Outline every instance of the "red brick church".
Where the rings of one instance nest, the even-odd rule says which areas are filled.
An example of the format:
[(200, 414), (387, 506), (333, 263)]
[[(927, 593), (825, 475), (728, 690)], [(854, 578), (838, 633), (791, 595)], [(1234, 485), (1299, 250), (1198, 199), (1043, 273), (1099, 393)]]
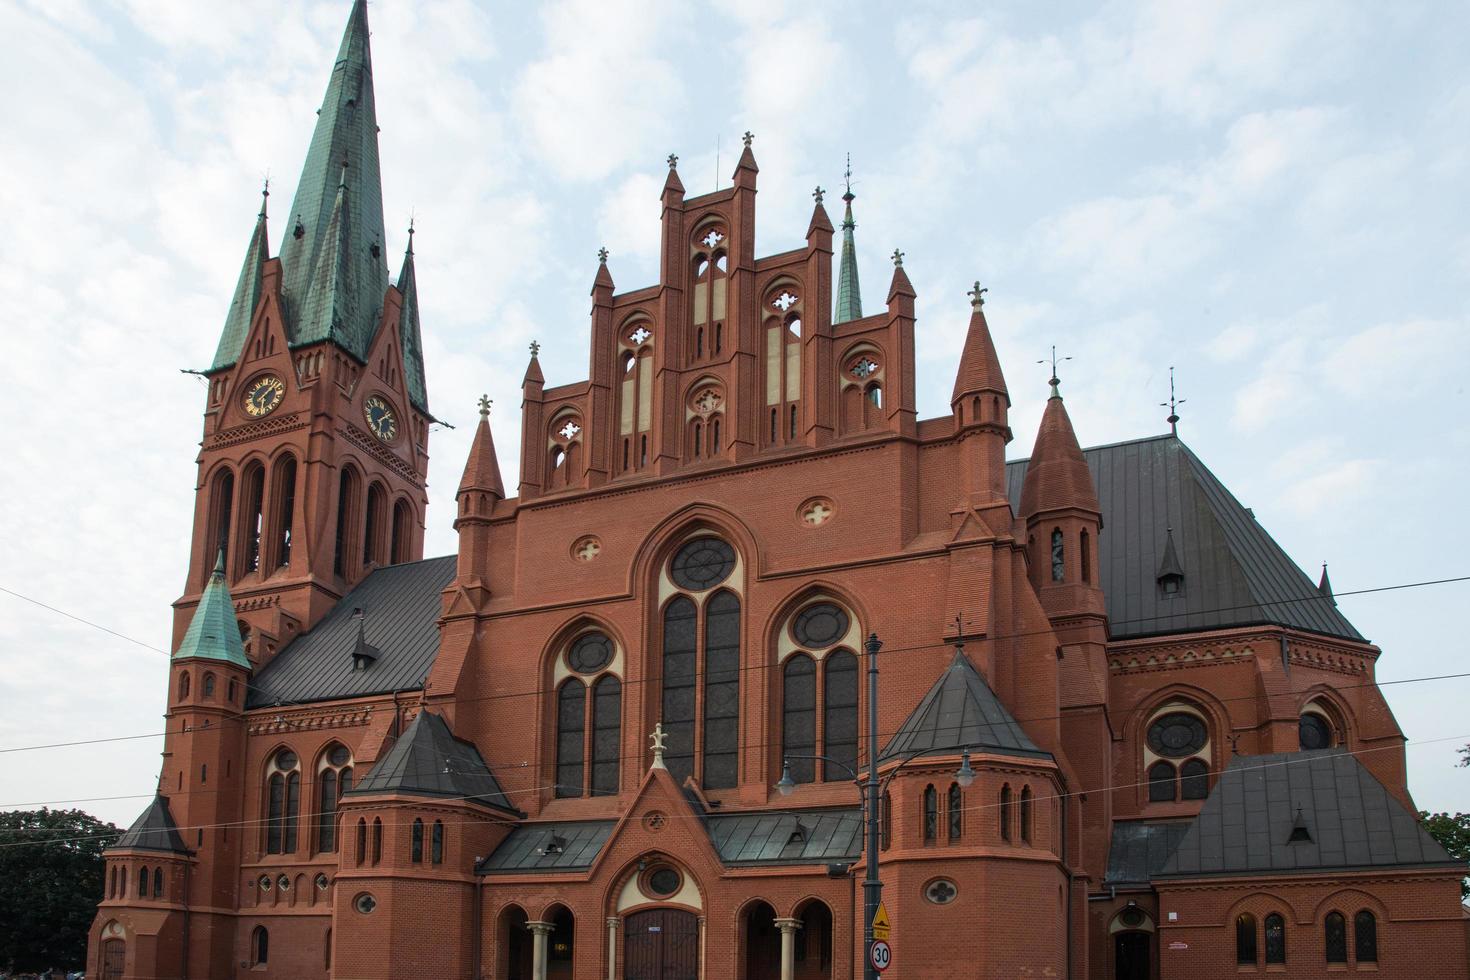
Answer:
[(757, 164), (748, 134), (729, 187), (689, 198), (669, 157), (658, 282), (619, 293), (603, 252), (592, 277), (588, 377), (548, 386), (533, 350), (523, 383), (519, 485), (506, 492), (485, 404), (456, 499), (457, 555), (423, 558), (430, 412), (411, 236), (396, 279), (388, 272), (366, 3), (354, 4), (276, 255), (261, 206), (208, 375), (189, 575), (176, 609), (163, 764), (156, 797), (112, 850), (89, 953), (91, 977), (475, 978), (677, 980), (847, 978), (861, 970), (864, 814), (852, 772), (867, 765), (866, 637), (881, 637), (879, 860), (894, 957), (887, 978), (1139, 978), (1355, 972), (1414, 978), (1467, 976), (1458, 865), (1419, 827), (1406, 786), (1403, 736), (1373, 678), (1379, 652), (1339, 613), (1326, 578), (1313, 584), (1176, 434), (1082, 450), (1055, 378), (1031, 458), (1007, 461), (1009, 395), (976, 284), (947, 414), (916, 417), (915, 289), (897, 252), (884, 305), (861, 304), (849, 190), (840, 243), (819, 195), (801, 246), (763, 256), (756, 251)]

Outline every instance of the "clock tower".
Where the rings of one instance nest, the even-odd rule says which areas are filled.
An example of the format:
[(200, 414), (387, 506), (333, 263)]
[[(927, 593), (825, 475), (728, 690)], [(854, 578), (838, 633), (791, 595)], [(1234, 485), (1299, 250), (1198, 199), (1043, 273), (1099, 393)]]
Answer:
[(180, 641), (223, 548), (225, 572), (252, 664), (258, 668), (297, 634), (310, 628), (372, 568), (422, 558), (429, 414), (410, 227), (401, 272), (391, 284), (386, 261), (375, 106), (365, 2), (357, 0), (342, 40), (277, 255), (268, 253), (266, 190), (214, 357), (204, 375), (208, 382), (197, 484), (193, 542), (185, 594), (176, 604), (175, 645)]

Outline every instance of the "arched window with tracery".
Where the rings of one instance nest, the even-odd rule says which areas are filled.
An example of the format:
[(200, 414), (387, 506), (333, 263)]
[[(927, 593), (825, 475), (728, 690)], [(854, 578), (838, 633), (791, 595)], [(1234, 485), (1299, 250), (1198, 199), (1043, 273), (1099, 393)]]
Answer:
[(267, 794), (266, 849), (268, 854), (295, 853), (298, 842), (298, 821), (301, 777), (299, 757), (290, 749), (284, 748), (277, 751), (272, 757), (267, 769)]
[(363, 533), (362, 565), (369, 568), (382, 564), (384, 523), (387, 518), (387, 494), (381, 483), (374, 482), (368, 487), (366, 512)]
[(553, 667), (555, 676), (565, 678), (557, 690), (557, 716), (555, 795), (561, 797), (612, 795), (618, 792), (621, 743), (621, 682), (617, 672), (622, 669), (622, 653), (612, 639), (600, 629), (580, 632), (559, 652)]
[(294, 455), (285, 454), (274, 463), (273, 468), (271, 535), (274, 567), (285, 567), (290, 563), (297, 487), (297, 464)]
[(1149, 802), (1193, 801), (1205, 799), (1209, 792), (1209, 761), (1212, 756), (1210, 725), (1202, 711), (1190, 702), (1174, 701), (1159, 707), (1153, 712), (1143, 730), (1143, 762), (1147, 776)]
[(358, 524), (358, 496), (360, 492), (360, 482), (354, 469), (345, 465), (340, 473), (335, 536), (334, 571), (337, 575), (347, 577), (356, 565), (350, 560), (354, 553), (354, 531)]
[(560, 797), (575, 797), (583, 795), (585, 739), (586, 684), (578, 678), (569, 678), (558, 688), (557, 705), (557, 747), (555, 796)]
[(583, 427), (580, 414), (575, 409), (567, 408), (555, 413), (549, 428), (546, 490), (562, 489), (569, 486), (579, 477), (582, 467), (582, 443)]
[(621, 472), (638, 471), (649, 464), (648, 441), (653, 410), (652, 403), (654, 387), (653, 366), (653, 322), (646, 317), (640, 316), (625, 322), (619, 333), (618, 363), (621, 369), (621, 380), (618, 387), (619, 417), (619, 438), (621, 442)]
[(720, 455), (724, 450), (723, 425), (725, 402), (723, 387), (714, 381), (702, 381), (693, 386), (686, 410), (686, 421), (688, 436), (688, 456), (693, 459), (711, 458)]
[(208, 530), (206, 538), (206, 568), (212, 567), (220, 550), (225, 551), (227, 562), (235, 486), (234, 473), (226, 466), (217, 472), (211, 481)]
[(789, 761), (791, 778), (796, 782), (851, 780), (857, 766), (858, 720), (858, 661), (849, 648), (861, 640), (861, 628), (846, 608), (829, 598), (818, 596), (798, 608), (782, 626), (778, 634), (776, 655), (782, 666), (783, 754)]
[(412, 552), (413, 528), (413, 509), (406, 499), (401, 498), (394, 503), (390, 537), (390, 564), (400, 564), (410, 560)]
[(963, 791), (957, 783), (953, 783), (949, 786), (947, 801), (948, 833), (948, 841), (953, 842), (961, 840), (963, 829)]
[(738, 731), (740, 688), (741, 599), (739, 595), (738, 556), (729, 543), (712, 536), (698, 536), (679, 547), (663, 571), (667, 588), (678, 593), (663, 607), (660, 708), (667, 737), (664, 759), (677, 782), (692, 774), (708, 789), (734, 788), (738, 780)]
[(925, 787), (923, 794), (923, 808), (922, 812), (923, 826), (923, 839), (925, 844), (932, 844), (937, 840), (939, 819), (938, 810), (938, 794), (936, 789), (932, 784)]
[(723, 330), (727, 304), (728, 258), (728, 233), (724, 222), (717, 220), (698, 225), (690, 247), (692, 278), (692, 320), (695, 341), (690, 346), (696, 357), (715, 357), (723, 354)]
[(317, 851), (323, 853), (337, 851), (337, 817), (341, 796), (352, 788), (353, 770), (351, 752), (342, 744), (332, 744), (319, 758), (317, 774), (318, 789), (317, 810)]
[(764, 362), (766, 407), (775, 421), (768, 436), (771, 445), (789, 444), (799, 437), (799, 403), (801, 398), (802, 378), (803, 290), (796, 282), (788, 280), (769, 288), (764, 304), (765, 357)]
[(1285, 921), (1283, 916), (1277, 913), (1271, 913), (1264, 918), (1265, 950), (1265, 963), (1270, 964), (1284, 964), (1286, 960), (1286, 948)]
[(242, 543), (239, 572), (241, 574), (257, 571), (260, 565), (263, 528), (263, 513), (265, 482), (265, 469), (262, 463), (254, 462), (246, 468), (242, 481), (242, 509), (239, 539)]

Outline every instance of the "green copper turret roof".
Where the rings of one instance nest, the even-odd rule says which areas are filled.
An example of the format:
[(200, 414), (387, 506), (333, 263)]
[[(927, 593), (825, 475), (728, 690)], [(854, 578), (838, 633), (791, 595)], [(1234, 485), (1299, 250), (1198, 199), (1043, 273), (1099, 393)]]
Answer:
[(262, 192), (262, 203), (243, 263), (236, 289), (233, 296), (211, 369), (215, 370), (232, 365), (238, 359), (261, 295), (264, 265), (268, 257), (267, 220), (268, 189)]
[[(384, 227), (375, 106), (365, 0), (355, 1), (338, 53), (300, 179), (280, 251), (283, 296), (288, 332), (293, 347), (330, 339), (360, 359), (366, 357), (389, 278), (384, 254)], [(350, 194), (342, 191), (350, 183)]]
[(428, 413), (427, 395), (414, 261), (413, 242), (414, 230), (410, 222), (408, 244), (396, 286), (402, 297), (399, 328), (405, 373), (405, 383), (411, 402), (421, 411)]
[(223, 550), (221, 549), (218, 561), (202, 594), (182, 643), (173, 655), (173, 659), (196, 658), (222, 661), (250, 670), (251, 666), (245, 654), (237, 619), (225, 579)]
[(850, 161), (845, 175), (846, 189), (844, 194), (845, 212), (842, 228), (843, 241), (840, 261), (838, 291), (833, 323), (838, 324), (862, 318), (862, 313), (858, 272), (856, 259), (854, 234), (855, 224), (852, 209), (853, 194), (850, 181)]

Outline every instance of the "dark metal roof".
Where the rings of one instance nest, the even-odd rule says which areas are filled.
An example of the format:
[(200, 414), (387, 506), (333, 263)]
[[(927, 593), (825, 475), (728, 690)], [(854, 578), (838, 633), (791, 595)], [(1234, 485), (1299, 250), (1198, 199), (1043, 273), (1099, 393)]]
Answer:
[[(1084, 450), (1098, 495), (1104, 527), (1098, 541), (1098, 561), (1112, 638), (1124, 638), (1237, 626), (1274, 624), (1361, 641), (1362, 636), (1225, 487), (1183, 443), (1173, 436), (1161, 436)], [(1184, 578), (1182, 592), (1167, 598), (1157, 583), (1170, 526)], [(1007, 464), (1008, 491), (1013, 507), (1018, 509), (1028, 459)]]
[(415, 794), (464, 800), (516, 813), (475, 746), (455, 737), (442, 717), (430, 710), (422, 710), (386, 754), (375, 763), (370, 772), (345, 795), (388, 794)]
[(1160, 871), (1192, 824), (1191, 820), (1176, 820), (1166, 822), (1122, 821), (1114, 823), (1104, 881), (1105, 885), (1147, 884), (1154, 875)]
[(595, 821), (527, 823), (515, 828), (489, 857), (480, 861), (476, 868), (477, 874), (516, 873), (532, 871), (583, 871), (590, 868), (616, 825), (614, 820)]
[[(457, 560), (454, 555), (376, 569), (343, 598), (315, 628), (286, 645), (254, 678), (246, 707), (337, 699), (421, 688), (438, 651), (442, 591), (454, 578)], [(364, 612), (364, 640), (381, 654), (367, 669), (354, 670), (352, 654), (358, 639), (358, 625), (352, 613), (360, 607)]]
[(147, 807), (133, 823), (109, 849), (135, 849), (187, 854), (188, 852), (170, 812), (167, 799), (157, 794)]
[(911, 713), (883, 751), (879, 761), (927, 753), (958, 752), (965, 749), (1050, 758), (1049, 754), (1037, 747), (975, 669), (961, 649), (957, 649), (949, 666)]
[[(1328, 870), (1365, 870), (1412, 866), (1453, 866), (1464, 869), (1464, 862), (1455, 862), (1421, 825), (1353, 755), (1339, 749), (1238, 757), (1232, 760), (1157, 878), (1228, 874), (1268, 874)], [(1311, 840), (1288, 842), (1299, 816)]]
[(863, 822), (860, 808), (837, 810), (816, 810), (719, 814), (707, 816), (706, 823), (712, 842), (725, 865), (740, 866), (829, 863), (855, 859), (861, 854), (863, 843)]

